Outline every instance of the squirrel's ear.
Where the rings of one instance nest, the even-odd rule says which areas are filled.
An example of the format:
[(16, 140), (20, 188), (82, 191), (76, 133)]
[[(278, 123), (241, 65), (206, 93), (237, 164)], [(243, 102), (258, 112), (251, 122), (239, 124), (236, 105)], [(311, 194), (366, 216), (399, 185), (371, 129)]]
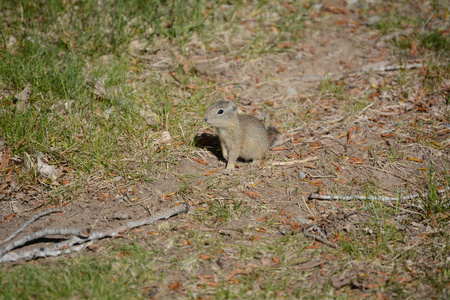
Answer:
[(237, 106), (235, 102), (232, 101), (231, 100), (229, 105), (232, 110), (235, 111), (237, 110)]

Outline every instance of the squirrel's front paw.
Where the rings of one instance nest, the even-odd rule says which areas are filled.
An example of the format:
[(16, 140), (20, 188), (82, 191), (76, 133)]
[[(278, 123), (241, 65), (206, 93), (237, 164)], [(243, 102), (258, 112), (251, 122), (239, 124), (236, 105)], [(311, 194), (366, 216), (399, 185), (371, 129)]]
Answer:
[(226, 169), (222, 172), (225, 174), (229, 174), (233, 173), (234, 169), (235, 169), (233, 164), (230, 165), (228, 162)]
[(223, 172), (223, 174), (229, 175), (233, 173), (234, 169), (224, 169)]

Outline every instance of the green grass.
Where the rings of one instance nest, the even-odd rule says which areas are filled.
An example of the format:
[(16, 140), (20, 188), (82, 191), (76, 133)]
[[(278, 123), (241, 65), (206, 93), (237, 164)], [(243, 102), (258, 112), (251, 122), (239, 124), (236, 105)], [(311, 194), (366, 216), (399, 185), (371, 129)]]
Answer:
[[(87, 298), (143, 298), (145, 289), (148, 283), (161, 281), (161, 273), (157, 274), (151, 266), (151, 257), (160, 253), (150, 249), (144, 249), (136, 244), (122, 244), (116, 247), (100, 260), (89, 256), (68, 258), (64, 260), (59, 260), (51, 265), (28, 264), (16, 267), (8, 271), (2, 266), (0, 281), (0, 285), (2, 292), (1, 299), (36, 297), (38, 299), (56, 299), (76, 297)], [(8, 276), (3, 275), (8, 272)]]
[[(147, 174), (123, 162), (133, 155), (140, 156), (143, 164), (154, 166), (159, 157), (152, 143), (160, 131), (169, 131), (176, 144), (182, 142), (191, 150), (198, 127), (196, 116), (206, 109), (204, 100), (213, 91), (210, 83), (194, 74), (194, 70), (185, 70), (181, 65), (173, 70), (184, 92), (180, 94), (180, 86), (176, 83), (165, 83), (151, 70), (148, 79), (138, 85), (130, 86), (129, 82), (143, 71), (140, 58), (134, 59), (128, 52), (131, 41), (138, 40), (142, 43), (137, 53), (144, 54), (146, 46), (150, 51), (158, 51), (158, 45), (165, 41), (186, 55), (201, 43), (208, 48), (215, 31), (226, 30), (235, 34), (237, 38), (243, 41), (240, 52), (250, 56), (274, 50), (285, 51), (276, 47), (278, 43), (298, 40), (301, 32), (301, 26), (306, 8), (298, 3), (287, 8), (274, 2), (261, 2), (256, 5), (240, 2), (231, 5), (221, 2), (185, 1), (107, 1), (100, 4), (90, 1), (63, 4), (59, 1), (24, 1), (15, 5), (9, 2), (3, 2), (0, 7), (9, 25), (0, 24), (1, 41), (0, 46), (0, 83), (11, 91), (9, 97), (1, 99), (0, 122), (0, 133), (12, 148), (12, 155), (37, 150), (49, 156), (51, 162), (71, 167), (81, 176), (100, 170), (106, 174), (122, 172), (139, 180), (147, 178)], [(14, 93), (20, 92), (29, 83), (32, 88), (29, 108), (24, 112), (16, 112)], [(242, 39), (238, 36), (243, 31), (241, 21), (248, 14), (252, 14), (260, 21), (249, 24), (251, 28)], [(103, 78), (108, 95), (96, 95), (90, 82)], [(188, 95), (183, 87), (191, 84), (205, 88), (194, 90)], [(146, 125), (146, 115), (156, 120), (152, 124)], [(269, 10), (274, 10), (277, 15), (266, 18)], [(283, 15), (282, 22), (274, 23)]]

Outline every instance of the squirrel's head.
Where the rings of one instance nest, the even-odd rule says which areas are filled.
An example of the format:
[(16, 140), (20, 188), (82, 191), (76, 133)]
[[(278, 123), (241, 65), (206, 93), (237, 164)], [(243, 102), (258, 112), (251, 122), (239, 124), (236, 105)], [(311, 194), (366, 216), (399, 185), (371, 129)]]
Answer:
[(220, 99), (208, 108), (205, 114), (204, 118), (207, 123), (213, 126), (219, 127), (222, 125), (227, 125), (231, 122), (236, 118), (237, 110), (237, 104), (232, 101)]

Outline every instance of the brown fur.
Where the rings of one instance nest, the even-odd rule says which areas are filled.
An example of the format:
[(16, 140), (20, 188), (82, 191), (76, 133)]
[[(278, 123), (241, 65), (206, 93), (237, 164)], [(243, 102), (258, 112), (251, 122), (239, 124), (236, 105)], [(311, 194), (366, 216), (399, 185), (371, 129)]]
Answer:
[[(227, 100), (221, 99), (208, 108), (205, 114), (204, 118), (207, 123), (216, 128), (217, 133), (221, 143), (222, 151), (224, 157), (227, 161), (226, 173), (233, 171), (236, 161), (239, 157), (245, 160), (252, 160), (254, 165), (258, 165), (268, 151), (270, 145), (268, 132), (261, 121), (252, 116), (238, 114), (236, 104)], [(270, 131), (271, 135), (275, 135), (273, 131), (272, 128)]]

